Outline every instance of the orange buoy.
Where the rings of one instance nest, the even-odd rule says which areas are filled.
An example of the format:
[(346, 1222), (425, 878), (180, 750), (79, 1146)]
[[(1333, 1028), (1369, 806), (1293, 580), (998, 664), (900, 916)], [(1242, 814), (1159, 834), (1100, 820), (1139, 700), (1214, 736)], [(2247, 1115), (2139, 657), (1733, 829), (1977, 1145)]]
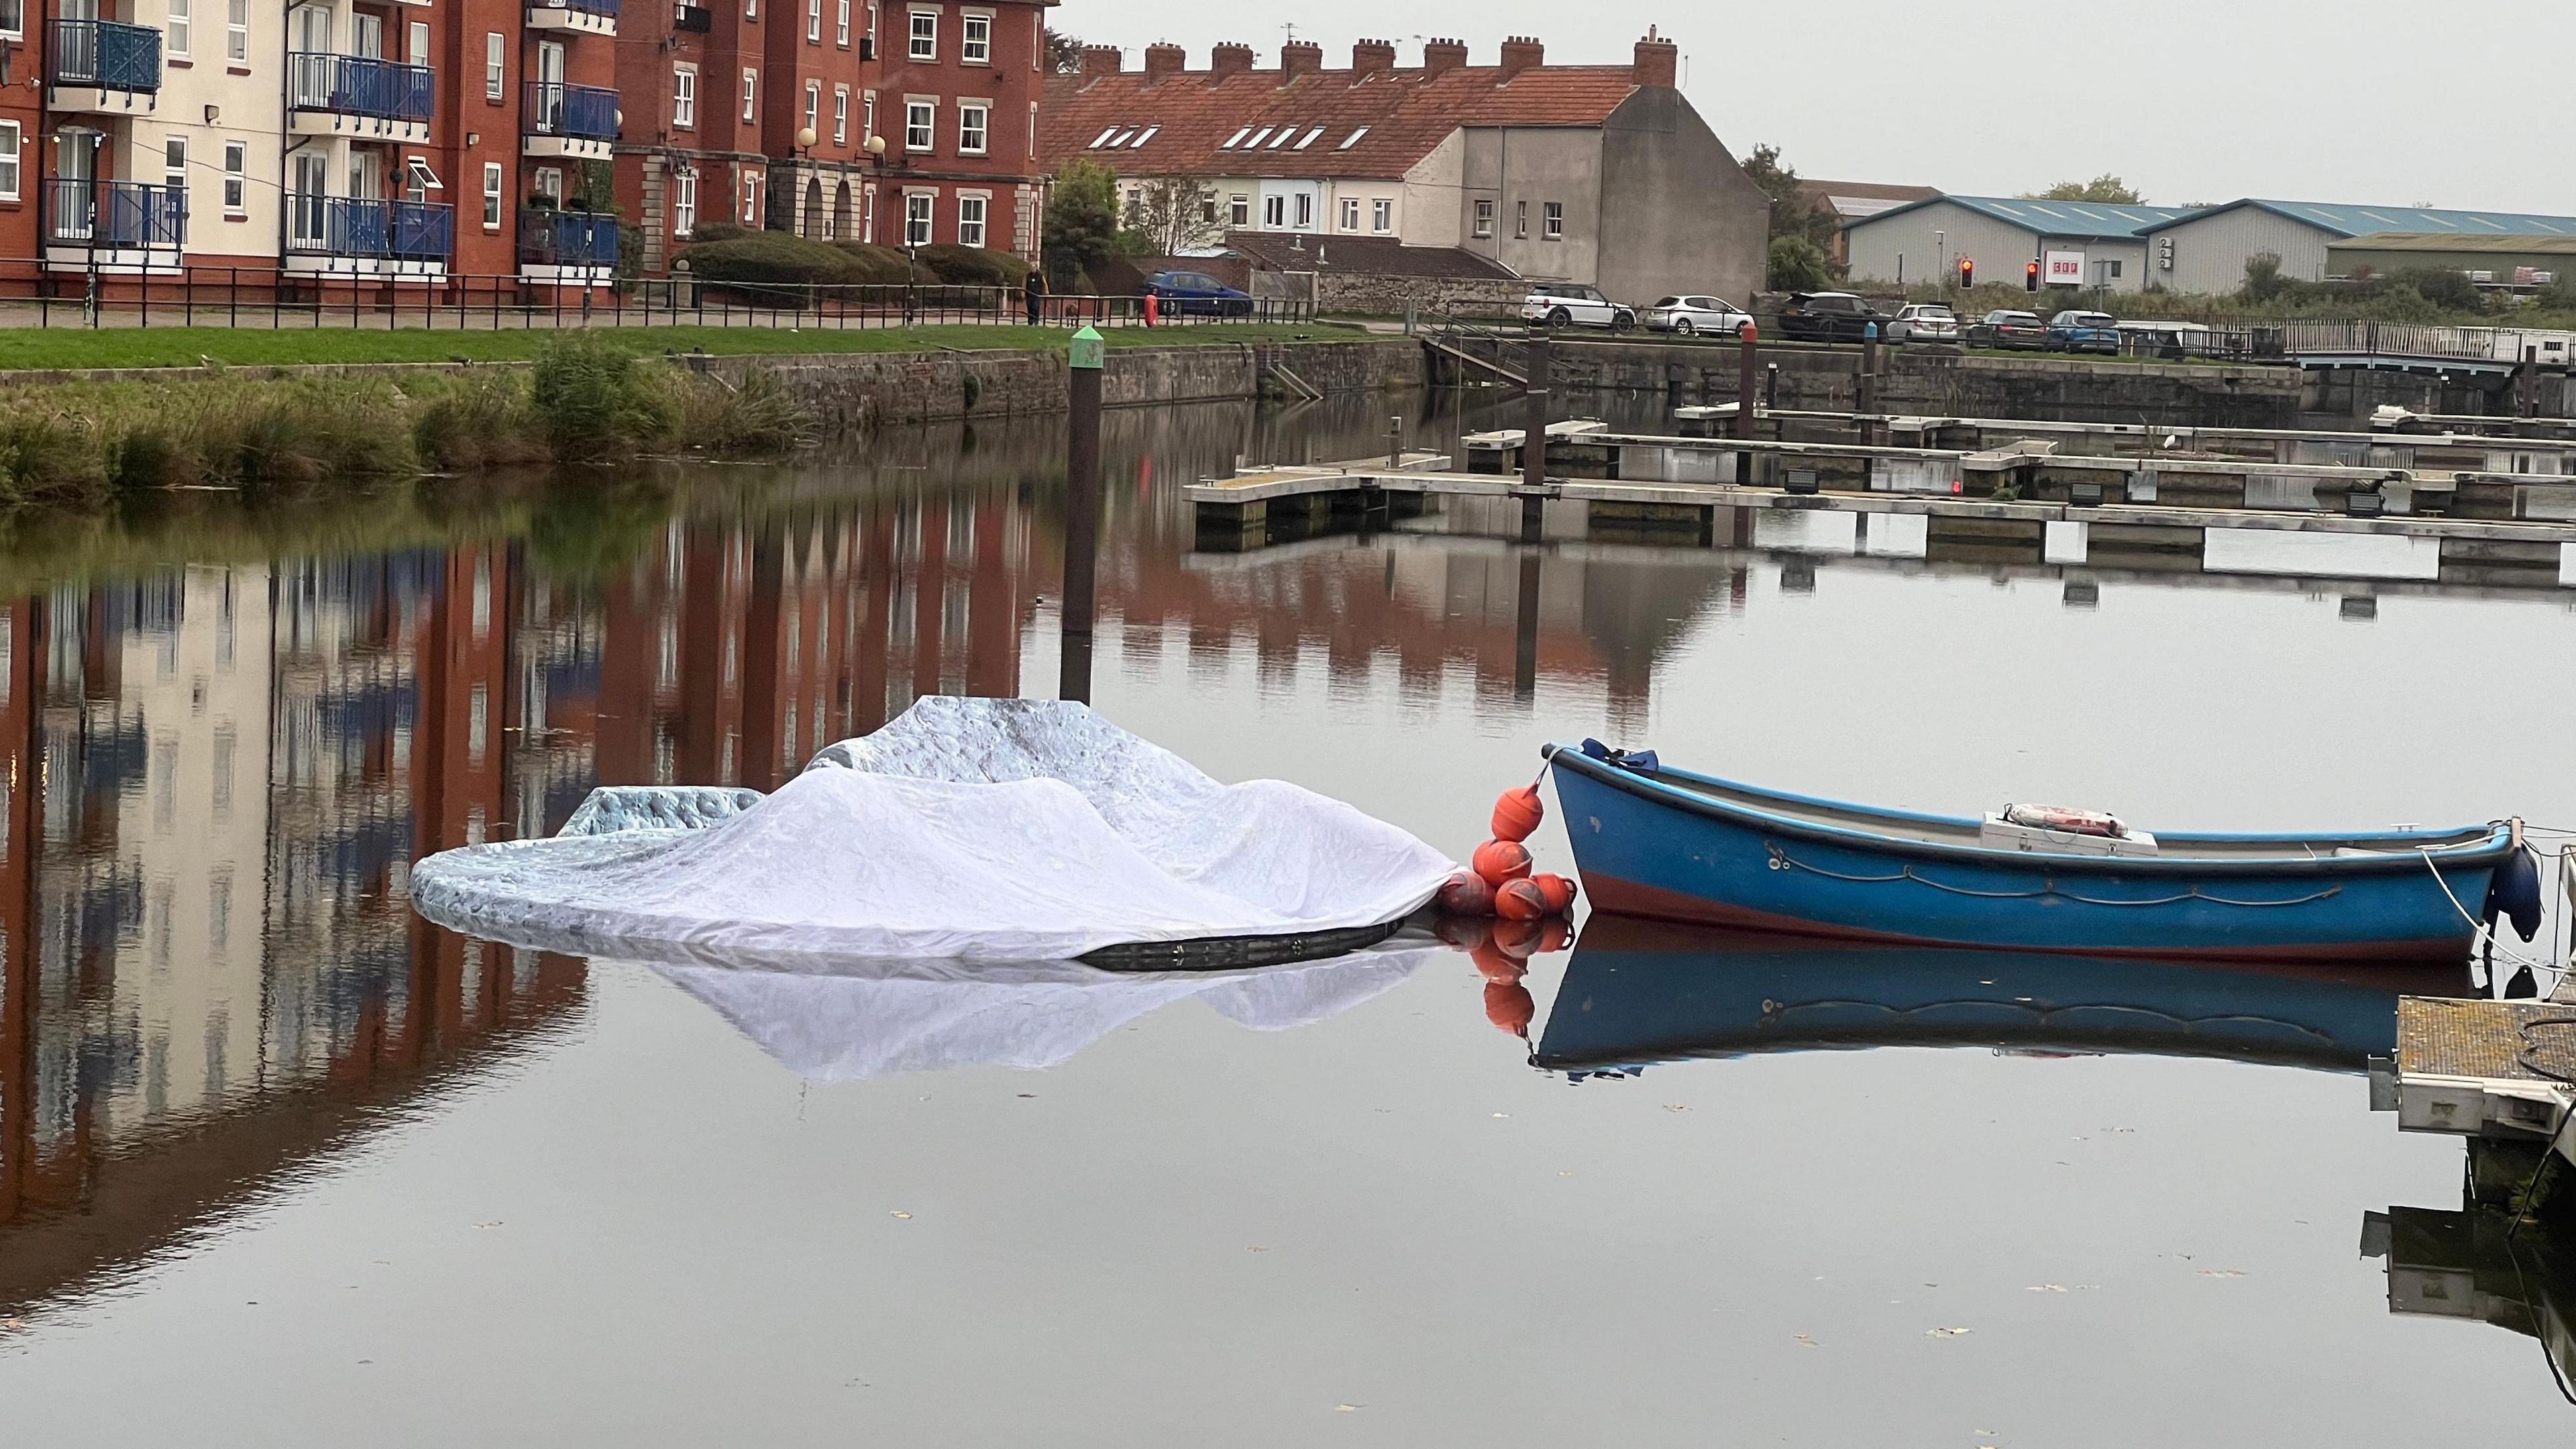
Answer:
[(1504, 791), (1497, 799), (1490, 821), (1493, 836), (1500, 841), (1518, 842), (1526, 840), (1544, 818), (1544, 809), (1535, 784)]
[(1510, 921), (1536, 921), (1551, 914), (1546, 893), (1533, 879), (1523, 878), (1509, 881), (1494, 891), (1494, 909), (1497, 916)]
[(1490, 885), (1498, 889), (1507, 882), (1525, 877), (1530, 873), (1531, 859), (1525, 847), (1514, 841), (1490, 840), (1478, 847), (1471, 858), (1474, 871)]
[(1452, 875), (1439, 889), (1437, 897), (1440, 910), (1451, 916), (1478, 918), (1489, 917), (1494, 913), (1493, 887), (1475, 871), (1461, 871)]
[(1491, 927), (1491, 941), (1495, 948), (1513, 959), (1524, 962), (1538, 951), (1545, 939), (1542, 923), (1531, 920), (1496, 920)]
[(1570, 924), (1563, 917), (1553, 917), (1541, 924), (1541, 940), (1538, 950), (1542, 953), (1553, 953), (1565, 950), (1571, 943), (1572, 932)]
[(1527, 989), (1516, 983), (1488, 983), (1484, 989), (1485, 1008), (1488, 1021), (1502, 1031), (1525, 1039), (1535, 1012), (1534, 1001)]
[(1578, 894), (1575, 883), (1566, 877), (1551, 873), (1531, 875), (1529, 883), (1536, 886), (1543, 894), (1547, 908), (1545, 913), (1552, 916), (1566, 914)]
[(1508, 984), (1519, 981), (1527, 969), (1525, 962), (1508, 954), (1489, 938), (1470, 951), (1471, 960), (1479, 973), (1490, 983)]

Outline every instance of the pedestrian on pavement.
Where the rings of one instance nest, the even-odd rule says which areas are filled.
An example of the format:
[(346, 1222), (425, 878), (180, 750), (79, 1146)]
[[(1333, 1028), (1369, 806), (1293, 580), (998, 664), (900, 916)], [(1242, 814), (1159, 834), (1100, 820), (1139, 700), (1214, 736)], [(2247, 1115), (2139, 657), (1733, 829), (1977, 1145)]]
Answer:
[(1043, 279), (1043, 268), (1033, 265), (1027, 275), (1025, 287), (1026, 322), (1032, 327), (1041, 325), (1044, 299), (1046, 291)]

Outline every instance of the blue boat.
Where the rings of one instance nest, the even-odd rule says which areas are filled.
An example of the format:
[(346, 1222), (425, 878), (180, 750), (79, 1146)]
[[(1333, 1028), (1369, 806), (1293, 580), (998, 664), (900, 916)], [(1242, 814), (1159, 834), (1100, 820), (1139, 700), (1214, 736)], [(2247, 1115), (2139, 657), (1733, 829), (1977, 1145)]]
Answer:
[(2469, 984), (2464, 970), (2383, 963), (2259, 963), (2145, 960), (2087, 955), (1892, 946), (1650, 922), (1598, 912), (1589, 919), (1555, 995), (1531, 1062), (1573, 1076), (1630, 1075), (1647, 1066), (1680, 1060), (1890, 1047), (1991, 1049), (2029, 1055), (2133, 1054), (2214, 1059), (2355, 1073), (2394, 1051), (2399, 996), (2457, 992)]
[(1651, 752), (1624, 754), (1591, 741), (1545, 749), (1586, 895), (1595, 908), (1634, 916), (1885, 942), (2136, 956), (2458, 962), (2501, 905), (2489, 892), (2507, 862), (2536, 920), (2537, 879), (2514, 822), (2336, 834), (2161, 834), (2118, 845), (2051, 832), (1999, 830), (1998, 821), (1901, 811), (1772, 791), (1662, 765)]

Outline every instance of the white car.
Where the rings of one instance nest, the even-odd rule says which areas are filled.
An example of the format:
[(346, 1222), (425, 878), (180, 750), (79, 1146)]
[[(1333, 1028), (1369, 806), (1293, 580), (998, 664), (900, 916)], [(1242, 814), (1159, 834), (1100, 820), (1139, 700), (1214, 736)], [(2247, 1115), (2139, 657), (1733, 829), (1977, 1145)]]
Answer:
[(1648, 330), (1670, 332), (1681, 335), (1704, 334), (1735, 337), (1744, 325), (1754, 320), (1749, 314), (1722, 299), (1706, 295), (1678, 295), (1664, 297), (1644, 311), (1641, 319)]
[(1590, 326), (1624, 331), (1634, 329), (1638, 317), (1633, 309), (1610, 301), (1594, 286), (1567, 283), (1533, 282), (1519, 310), (1523, 322), (1549, 327)]
[(1962, 337), (1961, 324), (1950, 306), (1937, 304), (1909, 304), (1901, 309), (1888, 328), (1888, 339), (1893, 342), (1923, 341), (1958, 342)]

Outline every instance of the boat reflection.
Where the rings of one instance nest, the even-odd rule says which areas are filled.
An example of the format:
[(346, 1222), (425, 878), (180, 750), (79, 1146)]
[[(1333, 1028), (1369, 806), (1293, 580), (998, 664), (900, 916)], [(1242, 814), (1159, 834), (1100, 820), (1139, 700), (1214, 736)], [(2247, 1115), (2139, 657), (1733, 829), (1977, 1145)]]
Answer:
[(1372, 948), (1305, 964), (1219, 972), (1120, 973), (1069, 961), (1004, 965), (940, 961), (849, 962), (827, 970), (783, 970), (774, 962), (708, 960), (705, 964), (654, 963), (651, 967), (716, 1012), (788, 1070), (814, 1081), (864, 1080), (895, 1074), (992, 1066), (1041, 1071), (1061, 1064), (1119, 1027), (1175, 1002), (1196, 998), (1224, 1017), (1256, 1031), (1284, 1030), (1328, 1019), (1391, 989), (1447, 947), (1408, 934)]
[(2562, 1194), (2516, 1228), (2515, 1204), (2527, 1190), (2542, 1153), (2536, 1147), (2469, 1140), (2467, 1168), (2459, 1211), (2401, 1206), (2362, 1215), (2361, 1256), (2384, 1259), (2389, 1313), (2481, 1321), (2537, 1340), (2554, 1384), (2575, 1403), (2576, 1363), (2576, 1217)]
[(1575, 1076), (1631, 1072), (1650, 1063), (1685, 1058), (1894, 1046), (1974, 1046), (2039, 1053), (2137, 1053), (2215, 1058), (2357, 1072), (2393, 1050), (2395, 998), (2455, 986), (2453, 971), (2371, 965), (2222, 966), (2048, 954), (1882, 946), (1692, 928), (1596, 914), (1578, 942), (1531, 1060)]

